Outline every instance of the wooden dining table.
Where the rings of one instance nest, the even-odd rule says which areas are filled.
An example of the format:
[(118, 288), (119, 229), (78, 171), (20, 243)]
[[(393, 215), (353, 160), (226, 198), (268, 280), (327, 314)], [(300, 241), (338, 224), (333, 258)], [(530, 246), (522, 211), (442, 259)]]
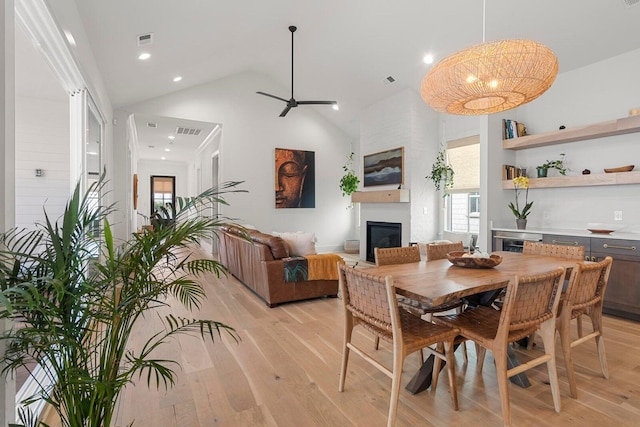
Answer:
[[(505, 288), (516, 276), (533, 275), (550, 271), (562, 266), (570, 272), (574, 265), (585, 261), (574, 260), (549, 256), (533, 255), (511, 252), (500, 251), (491, 253), (502, 257), (502, 263), (492, 268), (467, 268), (452, 265), (448, 259), (425, 261), (368, 268), (367, 273), (383, 276), (392, 276), (398, 294), (427, 304), (435, 306), (469, 296)], [(412, 394), (426, 389), (431, 383), (431, 363), (426, 361), (406, 387)], [(513, 382), (527, 387), (526, 375)], [(514, 356), (514, 364), (518, 363)]]

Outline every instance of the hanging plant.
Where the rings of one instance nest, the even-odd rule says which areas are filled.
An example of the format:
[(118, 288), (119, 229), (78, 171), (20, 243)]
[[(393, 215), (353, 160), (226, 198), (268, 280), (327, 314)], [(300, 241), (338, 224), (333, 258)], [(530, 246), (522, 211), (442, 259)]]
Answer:
[(444, 146), (439, 152), (435, 161), (432, 166), (431, 174), (425, 177), (434, 182), (435, 189), (439, 191), (442, 187), (445, 191), (445, 196), (447, 195), (446, 190), (447, 190), (453, 187), (454, 172), (450, 165), (447, 164), (446, 159), (446, 151)]
[(343, 168), (345, 175), (341, 178), (340, 183), (340, 188), (344, 197), (350, 195), (357, 190), (358, 185), (360, 182), (353, 169), (353, 159), (354, 153), (352, 152), (347, 156), (347, 160)]

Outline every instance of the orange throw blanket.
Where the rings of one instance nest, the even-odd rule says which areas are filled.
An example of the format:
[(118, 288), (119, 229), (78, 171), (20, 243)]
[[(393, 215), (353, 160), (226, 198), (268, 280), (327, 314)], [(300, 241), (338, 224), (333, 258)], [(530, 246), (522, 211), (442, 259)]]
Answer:
[(338, 273), (337, 262), (345, 263), (342, 257), (336, 254), (326, 254), (309, 255), (305, 256), (308, 262), (308, 280), (338, 280)]

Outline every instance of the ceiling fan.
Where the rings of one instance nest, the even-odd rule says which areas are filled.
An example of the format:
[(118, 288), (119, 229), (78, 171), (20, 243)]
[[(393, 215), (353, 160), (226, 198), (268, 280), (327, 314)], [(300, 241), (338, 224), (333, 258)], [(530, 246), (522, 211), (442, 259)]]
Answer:
[(333, 105), (333, 109), (337, 109), (338, 105), (337, 101), (299, 101), (295, 100), (293, 93), (294, 75), (294, 47), (293, 49), (294, 41), (294, 33), (298, 28), (294, 26), (289, 26), (289, 30), (291, 34), (291, 98), (288, 100), (274, 95), (259, 91), (256, 93), (273, 98), (286, 102), (286, 108), (281, 112), (280, 117), (285, 117), (291, 108), (299, 107), (297, 105)]

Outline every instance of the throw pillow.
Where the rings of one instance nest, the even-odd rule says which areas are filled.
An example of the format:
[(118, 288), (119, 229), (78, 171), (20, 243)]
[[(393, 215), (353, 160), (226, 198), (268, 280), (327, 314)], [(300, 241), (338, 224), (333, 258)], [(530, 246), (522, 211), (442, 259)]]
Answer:
[(274, 232), (273, 234), (282, 238), (287, 244), (290, 256), (304, 256), (317, 254), (315, 244), (317, 239), (314, 233), (296, 232), (297, 233), (288, 232), (278, 233)]

